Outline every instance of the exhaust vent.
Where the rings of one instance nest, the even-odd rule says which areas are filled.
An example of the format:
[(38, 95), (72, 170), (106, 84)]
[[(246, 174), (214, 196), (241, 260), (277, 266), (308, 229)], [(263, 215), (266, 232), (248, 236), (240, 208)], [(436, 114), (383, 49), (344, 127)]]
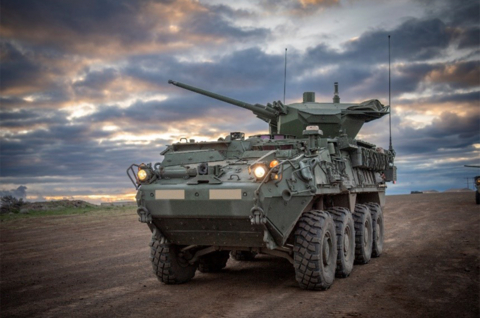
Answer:
[(311, 102), (315, 102), (315, 93), (313, 92), (304, 92), (303, 95), (303, 102), (306, 103)]
[(338, 89), (338, 82), (335, 82), (334, 85), (334, 92), (333, 103), (340, 103), (340, 99)]

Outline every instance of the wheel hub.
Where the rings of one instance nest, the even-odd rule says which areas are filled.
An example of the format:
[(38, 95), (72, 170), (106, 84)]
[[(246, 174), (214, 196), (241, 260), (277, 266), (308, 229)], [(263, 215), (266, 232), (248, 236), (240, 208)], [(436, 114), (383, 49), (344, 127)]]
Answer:
[(323, 251), (322, 255), (323, 261), (324, 266), (328, 266), (330, 263), (330, 256), (329, 258), (330, 252), (330, 244), (331, 242), (329, 237), (326, 237), (324, 241), (323, 247)]
[(345, 233), (344, 234), (344, 244), (343, 248), (344, 256), (347, 256), (350, 249), (349, 236), (347, 232)]
[(364, 246), (367, 247), (368, 243), (369, 233), (368, 229), (367, 224), (365, 224), (364, 237)]

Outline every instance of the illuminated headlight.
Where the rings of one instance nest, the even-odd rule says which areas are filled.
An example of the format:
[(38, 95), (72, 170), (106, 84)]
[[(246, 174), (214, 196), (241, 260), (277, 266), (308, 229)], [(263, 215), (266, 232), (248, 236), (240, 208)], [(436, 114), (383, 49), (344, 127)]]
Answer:
[(265, 176), (267, 171), (265, 166), (261, 165), (256, 165), (258, 166), (254, 167), (253, 172), (254, 174), (257, 179), (261, 179)]
[(276, 160), (272, 160), (269, 165), (270, 167), (271, 168), (277, 167), (276, 166), (280, 163)]
[(139, 180), (143, 182), (143, 181), (147, 180), (148, 176), (148, 174), (146, 170), (142, 169), (140, 169), (137, 174)]

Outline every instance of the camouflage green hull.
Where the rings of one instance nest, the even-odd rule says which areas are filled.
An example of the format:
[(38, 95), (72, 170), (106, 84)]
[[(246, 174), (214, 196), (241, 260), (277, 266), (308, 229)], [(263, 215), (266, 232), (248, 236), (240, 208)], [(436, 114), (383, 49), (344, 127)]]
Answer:
[(294, 265), (297, 280), (302, 288), (316, 290), (329, 289), (335, 277), (348, 277), (354, 262), (364, 264), (381, 255), (383, 247), (383, 211), (386, 183), (396, 179), (393, 149), (386, 150), (364, 141), (354, 139), (364, 123), (381, 117), (388, 113), (388, 109), (375, 99), (358, 104), (340, 103), (337, 93), (333, 103), (315, 103), (313, 93), (306, 93), (303, 103), (284, 105), (280, 102), (264, 105), (253, 105), (172, 81), (176, 85), (251, 110), (261, 119), (269, 122), (270, 134), (246, 137), (242, 132), (233, 132), (224, 138), (209, 142), (198, 142), (188, 140), (170, 145), (160, 154), (164, 156), (162, 163), (133, 165), (126, 171), (137, 190), (138, 213), (140, 222), (146, 223), (152, 232), (151, 255), (153, 270), (158, 279), (167, 284), (181, 284), (193, 278), (197, 269), (203, 272), (219, 271), (226, 266), (230, 254), (237, 260), (253, 258), (259, 253), (284, 257)]

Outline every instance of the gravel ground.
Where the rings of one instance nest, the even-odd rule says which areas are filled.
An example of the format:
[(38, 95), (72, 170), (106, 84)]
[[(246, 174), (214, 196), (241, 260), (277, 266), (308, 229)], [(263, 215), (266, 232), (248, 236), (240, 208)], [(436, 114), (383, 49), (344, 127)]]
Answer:
[(412, 195), (388, 196), (384, 213), (386, 237), (384, 254), (367, 264), (355, 266), (351, 276), (345, 279), (337, 279), (329, 291), (317, 292), (300, 290), (295, 280), (293, 267), (287, 260), (262, 255), (249, 262), (228, 261), (227, 267), (220, 273), (206, 274), (198, 272), (191, 282), (181, 285), (164, 285), (157, 281), (151, 270), (148, 244), (151, 234), (146, 226), (138, 222), (135, 211), (102, 214), (90, 213), (80, 215), (39, 217), (0, 223), (0, 317), (139, 317), (156, 316), (163, 317), (437, 317), (480, 317), (480, 207), (475, 204), (474, 193), (438, 193)]

